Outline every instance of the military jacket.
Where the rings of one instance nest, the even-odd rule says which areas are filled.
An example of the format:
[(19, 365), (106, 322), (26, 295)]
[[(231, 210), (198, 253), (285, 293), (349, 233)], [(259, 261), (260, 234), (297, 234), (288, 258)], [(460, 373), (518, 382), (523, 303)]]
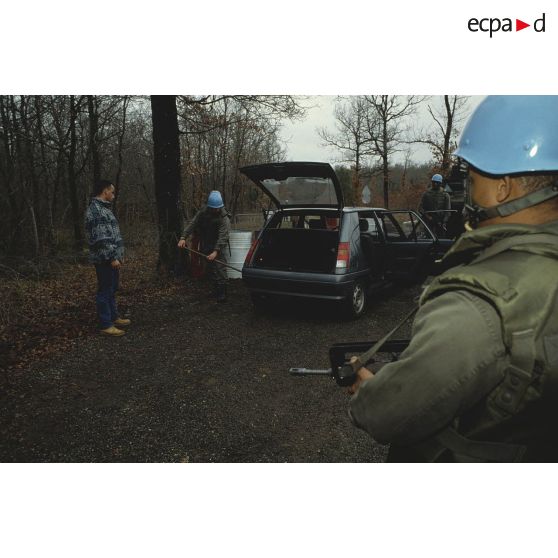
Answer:
[(447, 210), (451, 208), (451, 203), (450, 199), (449, 194), (441, 189), (437, 191), (433, 189), (429, 189), (423, 194), (419, 209), (423, 211), (430, 211)]
[(373, 378), (364, 383), (352, 401), (350, 411), (354, 421), (381, 442), (392, 443), (394, 460), (513, 461), (556, 461), (558, 457), (558, 435), (554, 426), (558, 417), (558, 281), (558, 221), (542, 225), (497, 225), (484, 227), (462, 236), (444, 258), (447, 270), (433, 281), (423, 294), (410, 345), (397, 362), (387, 365)]
[(207, 206), (196, 213), (193, 219), (185, 226), (182, 237), (186, 238), (193, 232), (197, 233), (201, 241), (201, 248), (204, 253), (209, 253), (215, 250), (221, 253), (225, 253), (226, 248), (228, 251), (230, 224), (230, 218), (225, 208), (221, 208), (220, 212), (216, 214), (212, 213)]

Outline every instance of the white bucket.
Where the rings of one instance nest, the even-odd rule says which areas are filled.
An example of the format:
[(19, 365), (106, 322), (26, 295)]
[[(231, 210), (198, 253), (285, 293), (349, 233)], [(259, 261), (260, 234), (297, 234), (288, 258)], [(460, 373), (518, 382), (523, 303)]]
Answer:
[[(232, 266), (240, 270), (242, 269), (246, 256), (251, 246), (253, 233), (250, 231), (230, 231), (229, 239), (230, 247), (230, 254), (228, 263)], [(233, 279), (241, 278), (241, 273), (230, 268), (227, 268), (227, 274), (228, 278)]]

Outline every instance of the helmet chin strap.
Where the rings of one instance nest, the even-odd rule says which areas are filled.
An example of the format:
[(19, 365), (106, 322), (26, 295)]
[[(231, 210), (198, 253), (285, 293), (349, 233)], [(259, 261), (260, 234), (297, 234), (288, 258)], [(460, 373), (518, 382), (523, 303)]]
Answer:
[(505, 217), (530, 207), (534, 206), (558, 196), (558, 182), (554, 184), (533, 192), (521, 197), (499, 205), (486, 208), (477, 205), (471, 202), (464, 205), (465, 226), (467, 230), (472, 230), (481, 222), (494, 217)]

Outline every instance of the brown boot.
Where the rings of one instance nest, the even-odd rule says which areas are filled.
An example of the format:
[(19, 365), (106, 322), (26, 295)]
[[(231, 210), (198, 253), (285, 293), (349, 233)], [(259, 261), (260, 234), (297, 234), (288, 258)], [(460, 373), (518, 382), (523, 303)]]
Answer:
[(128, 326), (131, 324), (131, 320), (129, 319), (119, 318), (115, 320), (114, 320), (113, 324), (119, 327)]
[(121, 336), (125, 334), (125, 331), (119, 329), (113, 326), (110, 327), (105, 329), (100, 330), (101, 333), (105, 335), (112, 336)]

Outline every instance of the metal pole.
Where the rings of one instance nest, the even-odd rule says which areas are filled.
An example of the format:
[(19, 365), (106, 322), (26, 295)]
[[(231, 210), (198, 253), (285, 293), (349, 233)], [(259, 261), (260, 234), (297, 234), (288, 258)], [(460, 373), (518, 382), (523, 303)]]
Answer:
[[(224, 266), (232, 269), (242, 274), (242, 270), (235, 267), (227, 263), (217, 259), (212, 260)], [(207, 259), (207, 255), (204, 254), (186, 246), (185, 245), (184, 249), (201, 256)]]

